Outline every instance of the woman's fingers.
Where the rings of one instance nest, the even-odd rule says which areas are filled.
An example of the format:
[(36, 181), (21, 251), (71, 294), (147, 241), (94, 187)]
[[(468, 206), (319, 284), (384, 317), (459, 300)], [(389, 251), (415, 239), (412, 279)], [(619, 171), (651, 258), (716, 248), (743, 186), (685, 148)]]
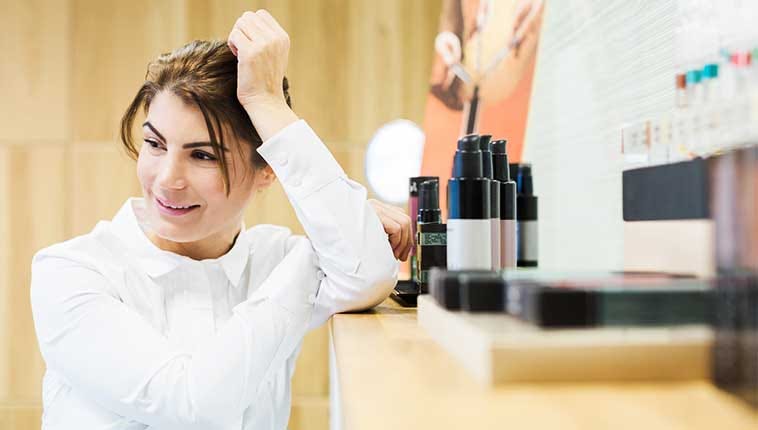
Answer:
[(390, 213), (390, 211), (384, 210), (384, 219), (383, 223), (385, 227), (385, 231), (388, 235), (388, 238), (394, 253), (396, 257), (399, 257), (405, 245), (402, 232), (402, 224), (393, 217)]
[(512, 31), (512, 37), (510, 42), (514, 45), (516, 57), (518, 55), (518, 51), (521, 44), (533, 30), (536, 24), (537, 18), (541, 13), (543, 6), (543, 0), (522, 0), (517, 8), (516, 15)]
[(384, 230), (387, 235), (392, 248), (393, 252), (399, 244), (400, 237), (396, 234), (400, 231), (400, 225), (387, 215), (385, 207), (378, 201), (371, 199), (369, 201), (382, 224)]
[(267, 41), (271, 39), (271, 34), (272, 32), (262, 18), (259, 12), (245, 12), (240, 18), (237, 25), (241, 26), (245, 34), (250, 38), (253, 43), (259, 43)]
[(285, 31), (278, 25), (278, 22), (274, 18), (268, 11), (262, 9), (255, 12), (255, 13), (261, 25), (265, 27), (270, 34), (274, 34)]
[(369, 202), (374, 208), (386, 232), (395, 257), (401, 260), (406, 260), (413, 244), (413, 240), (410, 225), (410, 218), (406, 215), (402, 209), (371, 199)]
[(399, 237), (398, 244), (394, 251), (397, 258), (403, 261), (407, 259), (413, 240), (411, 230), (410, 218), (405, 213), (402, 209), (389, 205), (385, 205), (385, 210), (387, 217), (394, 221), (400, 228), (394, 234)]
[(256, 12), (246, 12), (237, 19), (229, 35), (228, 45), (238, 59), (237, 96), (243, 107), (256, 107), (269, 102), (285, 104), (282, 84), (287, 67), (289, 47), (289, 38), (284, 30), (277, 24), (275, 19), (266, 11), (260, 10)]
[(412, 233), (409, 227), (409, 238), (408, 245), (405, 250), (401, 257), (401, 261), (406, 261), (414, 247), (416, 246), (415, 242), (415, 238), (413, 238)]
[(393, 214), (400, 218), (398, 222), (401, 226), (401, 245), (399, 248), (399, 255), (396, 257), (402, 261), (406, 261), (409, 251), (409, 246), (412, 241), (410, 225), (410, 218), (404, 213), (399, 210)]
[(384, 223), (385, 227), (385, 232), (387, 232), (389, 241), (392, 249), (396, 257), (399, 255), (402, 245), (401, 226), (392, 219), (387, 218)]
[(516, 9), (515, 17), (512, 29), (512, 37), (520, 36), (519, 31), (522, 27), (524, 22), (530, 11), (532, 6), (531, 0), (521, 0)]
[(240, 29), (235, 26), (231, 31), (228, 39), (227, 43), (230, 48), (235, 56), (238, 56), (239, 54), (240, 47), (244, 46), (244, 44), (249, 42), (249, 40)]

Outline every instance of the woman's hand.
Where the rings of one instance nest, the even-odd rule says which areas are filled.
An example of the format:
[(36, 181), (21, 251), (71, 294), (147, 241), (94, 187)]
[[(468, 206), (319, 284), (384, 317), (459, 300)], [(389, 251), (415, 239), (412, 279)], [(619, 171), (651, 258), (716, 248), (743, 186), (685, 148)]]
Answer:
[(388, 235), (389, 241), (395, 257), (401, 261), (405, 261), (415, 243), (411, 230), (411, 221), (409, 216), (400, 208), (383, 203), (373, 199), (367, 200), (373, 207), (383, 226), (385, 231)]
[(297, 116), (288, 108), (283, 92), (283, 80), (287, 68), (290, 40), (288, 35), (268, 12), (264, 10), (253, 12), (245, 12), (236, 22), (229, 35), (228, 45), (238, 59), (238, 71), (237, 98), (249, 115), (260, 137), (265, 141), (286, 126), (297, 120)]
[(284, 101), (282, 85), (287, 66), (290, 43), (289, 36), (266, 10), (259, 10), (255, 12), (245, 12), (236, 22), (228, 38), (228, 44), (233, 53), (238, 57), (238, 78), (237, 95), (240, 102), (243, 106), (262, 101)]
[(511, 43), (514, 48), (514, 56), (518, 57), (521, 45), (527, 38), (536, 33), (539, 26), (541, 16), (544, 4), (543, 0), (521, 0), (516, 10), (516, 18), (513, 25)]

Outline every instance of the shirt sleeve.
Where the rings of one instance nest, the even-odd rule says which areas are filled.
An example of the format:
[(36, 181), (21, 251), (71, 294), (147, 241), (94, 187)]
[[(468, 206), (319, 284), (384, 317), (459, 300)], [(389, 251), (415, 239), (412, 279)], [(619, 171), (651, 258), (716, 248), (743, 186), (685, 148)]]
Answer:
[(349, 178), (320, 139), (304, 120), (299, 120), (282, 130), (259, 147), (258, 151), (275, 172), (317, 254), (319, 269), (315, 275), (322, 278), (310, 327), (314, 329), (336, 313), (373, 307), (388, 297), (397, 280), (398, 265), (380, 221), (367, 200), (367, 192), (363, 186)]
[(256, 397), (258, 390), (296, 350), (306, 332), (313, 308), (318, 281), (294, 271), (290, 267), (304, 267), (308, 273), (316, 270), (316, 257), (309, 242), (302, 240), (293, 247), (264, 283), (275, 285), (270, 294), (243, 302), (234, 308), (233, 315), (211, 340), (192, 354), (172, 348), (164, 337), (135, 311), (120, 301), (112, 288), (112, 280), (91, 264), (87, 264), (65, 252), (43, 251), (36, 255), (32, 265), (31, 303), (40, 349), (48, 367), (61, 375), (74, 389), (113, 412), (145, 424), (164, 429), (202, 429), (229, 428), (230, 424), (237, 422)]

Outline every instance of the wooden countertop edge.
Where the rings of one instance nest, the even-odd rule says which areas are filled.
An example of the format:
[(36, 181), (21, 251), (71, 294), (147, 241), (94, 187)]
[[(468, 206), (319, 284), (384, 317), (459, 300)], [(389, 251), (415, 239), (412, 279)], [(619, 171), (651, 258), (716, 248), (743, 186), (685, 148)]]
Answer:
[(344, 428), (353, 430), (399, 428), (428, 429), (461, 428), (494, 428), (510, 422), (511, 427), (582, 429), (628, 428), (663, 429), (701, 429), (722, 428), (755, 430), (758, 426), (758, 413), (739, 400), (715, 388), (707, 380), (678, 383), (629, 383), (515, 384), (494, 388), (482, 387), (416, 324), (415, 309), (403, 308), (389, 299), (372, 310), (366, 312), (335, 315), (328, 324), (337, 368)]

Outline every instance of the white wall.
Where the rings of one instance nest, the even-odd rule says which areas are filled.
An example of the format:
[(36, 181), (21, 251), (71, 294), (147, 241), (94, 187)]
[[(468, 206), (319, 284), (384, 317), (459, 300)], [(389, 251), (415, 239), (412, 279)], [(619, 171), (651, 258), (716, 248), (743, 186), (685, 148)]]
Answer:
[(622, 186), (621, 125), (670, 111), (674, 104), (674, 28), (677, 8), (675, 0), (547, 0), (539, 49), (526, 135), (524, 160), (533, 163), (535, 191), (539, 197), (540, 235), (540, 266), (550, 268), (595, 269), (620, 269), (625, 267), (625, 228), (622, 218)]

